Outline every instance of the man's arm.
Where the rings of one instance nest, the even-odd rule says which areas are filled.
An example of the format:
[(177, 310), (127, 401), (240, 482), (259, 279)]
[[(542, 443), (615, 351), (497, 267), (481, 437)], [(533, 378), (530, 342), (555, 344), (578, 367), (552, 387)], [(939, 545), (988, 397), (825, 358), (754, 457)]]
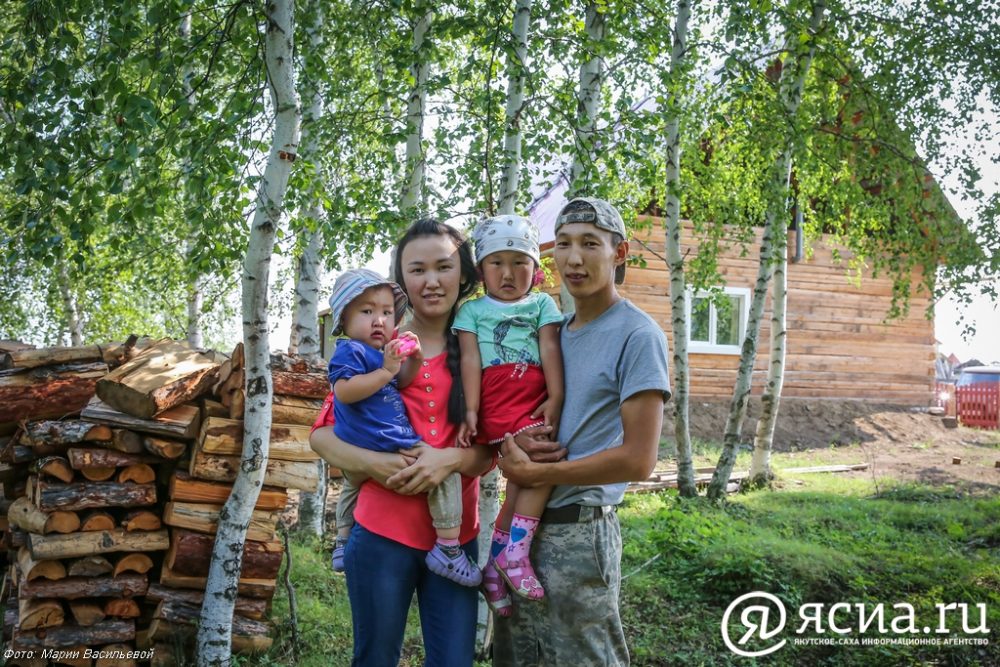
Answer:
[(620, 405), (624, 433), (622, 445), (605, 450), (586, 457), (546, 464), (532, 462), (514, 442), (513, 438), (508, 436), (501, 448), (502, 457), (498, 465), (509, 480), (521, 486), (528, 487), (540, 485), (598, 485), (645, 480), (656, 466), (663, 415), (664, 398), (661, 390), (649, 390), (636, 393)]

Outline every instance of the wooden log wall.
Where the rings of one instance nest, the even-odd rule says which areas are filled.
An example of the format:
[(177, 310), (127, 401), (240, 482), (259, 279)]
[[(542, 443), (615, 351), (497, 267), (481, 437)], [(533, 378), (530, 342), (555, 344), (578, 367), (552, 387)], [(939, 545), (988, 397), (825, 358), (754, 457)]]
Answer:
[[(855, 271), (849, 266), (850, 254), (842, 249), (838, 259), (827, 235), (822, 238), (801, 262), (788, 262), (788, 336), (783, 396), (796, 398), (861, 399), (917, 406), (927, 406), (933, 393), (935, 349), (934, 322), (924, 316), (931, 296), (919, 287), (919, 277), (914, 273), (908, 315), (892, 320), (886, 320), (892, 301), (892, 282), (883, 276), (876, 278), (865, 268)], [(673, 344), (670, 319), (669, 274), (665, 264), (665, 237), (661, 218), (651, 218), (652, 231), (637, 233), (629, 252), (644, 257), (646, 268), (630, 264), (619, 292), (656, 320)], [(739, 361), (738, 354), (693, 352), (689, 354), (692, 396), (701, 398), (730, 399)], [(727, 286), (753, 289), (758, 264), (754, 246), (744, 258), (738, 245), (724, 250), (718, 261)], [(759, 396), (767, 379), (771, 305), (768, 297), (760, 335), (751, 391)], [(681, 252), (692, 257), (698, 245), (689, 222), (684, 228)], [(560, 277), (556, 271), (550, 292), (558, 298)], [(794, 253), (794, 232), (789, 233), (789, 253)]]

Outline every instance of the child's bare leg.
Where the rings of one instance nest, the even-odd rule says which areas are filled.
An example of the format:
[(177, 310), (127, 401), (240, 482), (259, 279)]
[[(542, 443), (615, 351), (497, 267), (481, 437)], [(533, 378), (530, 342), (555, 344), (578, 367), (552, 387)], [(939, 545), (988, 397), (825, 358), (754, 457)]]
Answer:
[(507, 483), (504, 501), (499, 510), (496, 521), (495, 527), (509, 533), (511, 523), (515, 510), (519, 489), (515, 484)]

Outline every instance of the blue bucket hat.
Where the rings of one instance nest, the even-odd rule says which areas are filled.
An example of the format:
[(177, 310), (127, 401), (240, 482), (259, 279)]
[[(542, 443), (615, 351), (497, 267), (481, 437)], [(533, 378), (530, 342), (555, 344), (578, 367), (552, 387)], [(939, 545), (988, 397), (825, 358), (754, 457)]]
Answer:
[(336, 279), (332, 295), (329, 300), (331, 311), (332, 320), (334, 324), (333, 335), (340, 335), (343, 330), (341, 319), (344, 311), (348, 305), (366, 290), (373, 287), (386, 286), (391, 288), (394, 296), (395, 316), (397, 325), (403, 317), (407, 303), (407, 298), (401, 287), (396, 283), (384, 278), (376, 272), (368, 269), (352, 269), (344, 272)]

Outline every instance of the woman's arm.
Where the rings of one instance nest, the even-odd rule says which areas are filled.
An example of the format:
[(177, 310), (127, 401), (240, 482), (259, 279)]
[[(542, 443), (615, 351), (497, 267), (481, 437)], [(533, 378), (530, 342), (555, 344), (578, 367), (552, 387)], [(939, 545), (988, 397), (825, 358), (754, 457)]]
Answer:
[(386, 487), (405, 495), (424, 493), (437, 486), (453, 471), (469, 477), (479, 476), (491, 469), (494, 463), (496, 448), (483, 445), (477, 445), (466, 448), (453, 447), (437, 448), (427, 446), (417, 447), (409, 450), (418, 457), (414, 463), (386, 480)]
[(346, 470), (365, 474), (385, 487), (387, 479), (410, 465), (414, 459), (403, 454), (371, 451), (348, 443), (336, 436), (332, 427), (327, 426), (315, 429), (310, 436), (310, 444), (313, 450), (332, 466)]

